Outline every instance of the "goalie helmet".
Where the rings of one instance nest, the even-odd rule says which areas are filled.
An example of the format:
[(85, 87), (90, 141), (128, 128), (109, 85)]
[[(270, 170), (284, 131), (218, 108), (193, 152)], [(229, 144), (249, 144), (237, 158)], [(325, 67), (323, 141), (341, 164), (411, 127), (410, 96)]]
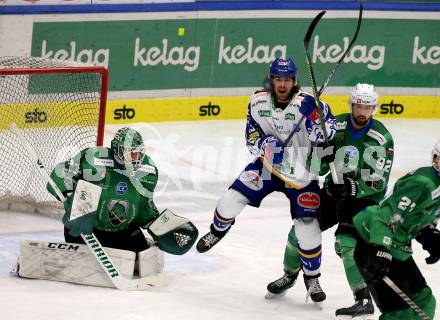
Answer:
[(118, 130), (115, 135), (111, 143), (111, 147), (115, 161), (121, 165), (124, 165), (128, 163), (132, 165), (134, 169), (137, 169), (142, 163), (145, 156), (144, 150), (144, 146), (142, 137), (139, 132), (133, 129), (125, 127)]
[(286, 59), (276, 58), (272, 63), (269, 70), (269, 77), (274, 78), (276, 77), (281, 78), (296, 78), (297, 70), (297, 68), (295, 64), (291, 58)]
[(349, 101), (350, 111), (351, 113), (353, 104), (357, 104), (372, 105), (374, 109), (373, 110), (373, 114), (375, 114), (377, 110), (378, 102), (378, 95), (376, 91), (374, 86), (369, 84), (364, 84), (358, 83), (352, 91)]
[[(433, 166), (436, 171), (440, 173), (440, 139), (434, 146), (433, 150), (432, 151), (432, 158)], [(434, 158), (436, 155), (437, 159), (434, 163)]]

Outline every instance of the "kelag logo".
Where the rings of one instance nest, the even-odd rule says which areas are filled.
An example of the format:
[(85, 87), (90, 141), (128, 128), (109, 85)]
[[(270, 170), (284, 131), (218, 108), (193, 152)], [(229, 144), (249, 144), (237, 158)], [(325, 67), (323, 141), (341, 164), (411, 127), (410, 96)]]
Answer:
[(125, 104), (122, 108), (118, 108), (114, 110), (114, 118), (115, 120), (126, 119), (130, 119), (134, 118), (135, 114), (135, 110), (132, 108), (127, 108)]
[(212, 106), (211, 101), (207, 104), (209, 105), (204, 105), (200, 106), (199, 111), (199, 116), (203, 117), (206, 116), (215, 116), (219, 115), (220, 111), (220, 106), (218, 105), (213, 105)]
[(380, 107), (380, 114), (401, 114), (404, 110), (404, 106), (401, 104), (395, 104), (392, 99), (391, 102), (388, 104), (381, 104)]
[(25, 122), (28, 123), (42, 123), (47, 121), (47, 116), (46, 112), (42, 111), (38, 111), (37, 107), (34, 111), (26, 112), (25, 115)]

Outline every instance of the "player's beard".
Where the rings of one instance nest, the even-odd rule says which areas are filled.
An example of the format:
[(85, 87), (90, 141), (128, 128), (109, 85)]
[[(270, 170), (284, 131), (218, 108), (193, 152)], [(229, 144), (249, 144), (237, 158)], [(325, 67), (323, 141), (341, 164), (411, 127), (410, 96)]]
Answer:
[(362, 115), (359, 115), (356, 117), (352, 115), (352, 119), (354, 123), (358, 126), (363, 127), (367, 125), (371, 118), (371, 115), (370, 117), (366, 117)]
[(439, 157), (435, 157), (433, 160), (433, 166), (434, 168), (438, 173), (440, 176), (440, 161)]

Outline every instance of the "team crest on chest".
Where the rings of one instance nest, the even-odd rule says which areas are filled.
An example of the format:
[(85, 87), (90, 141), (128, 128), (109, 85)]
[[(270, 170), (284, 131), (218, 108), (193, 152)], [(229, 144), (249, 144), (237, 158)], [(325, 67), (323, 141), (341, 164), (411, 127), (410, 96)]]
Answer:
[(117, 226), (122, 224), (126, 222), (128, 218), (128, 202), (124, 200), (111, 200), (108, 206), (108, 212), (109, 220), (113, 226)]

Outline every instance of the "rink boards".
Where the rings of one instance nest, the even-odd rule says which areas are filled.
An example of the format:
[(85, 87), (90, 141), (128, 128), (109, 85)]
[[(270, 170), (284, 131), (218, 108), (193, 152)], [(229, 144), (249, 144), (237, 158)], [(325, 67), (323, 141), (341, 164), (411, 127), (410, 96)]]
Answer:
[[(249, 96), (214, 96), (208, 97), (166, 98), (136, 99), (138, 100), (110, 100), (107, 105), (106, 120), (106, 124), (114, 124), (146, 122), (190, 121), (199, 120), (214, 120), (245, 119), (246, 117)], [(379, 101), (379, 105), (376, 117), (383, 118), (410, 119), (420, 118), (423, 119), (440, 119), (440, 96), (380, 96)], [(331, 107), (334, 114), (349, 112), (348, 101), (348, 96), (335, 96), (324, 96), (323, 98)]]

